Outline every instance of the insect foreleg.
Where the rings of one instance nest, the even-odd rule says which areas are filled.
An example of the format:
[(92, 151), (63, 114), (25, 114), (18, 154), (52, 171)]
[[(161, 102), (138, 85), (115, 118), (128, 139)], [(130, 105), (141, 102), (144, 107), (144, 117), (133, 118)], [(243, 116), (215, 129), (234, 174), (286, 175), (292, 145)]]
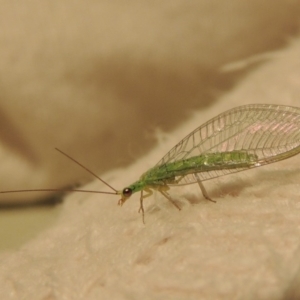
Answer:
[[(144, 218), (144, 214), (143, 199), (148, 197), (152, 195), (153, 193), (153, 191), (151, 189), (147, 188), (145, 188), (145, 189), (141, 191), (140, 202), (140, 207), (138, 211), (139, 213), (142, 212), (142, 217), (144, 225), (145, 223)], [(147, 192), (147, 194), (143, 195), (143, 191)]]
[(199, 186), (203, 195), (206, 199), (215, 203), (216, 203), (216, 201), (211, 199), (208, 194), (198, 175), (196, 172), (194, 175), (196, 178)]

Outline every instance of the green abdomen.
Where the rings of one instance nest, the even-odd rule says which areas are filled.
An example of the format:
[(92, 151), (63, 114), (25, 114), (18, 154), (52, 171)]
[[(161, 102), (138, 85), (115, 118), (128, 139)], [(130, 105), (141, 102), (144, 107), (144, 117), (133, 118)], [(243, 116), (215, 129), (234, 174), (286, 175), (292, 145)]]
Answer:
[(232, 152), (213, 153), (205, 154), (174, 162), (165, 164), (151, 169), (142, 176), (145, 180), (162, 180), (170, 178), (174, 178), (177, 176), (184, 176), (188, 174), (211, 171), (214, 170), (232, 169), (245, 168), (253, 166), (257, 160), (257, 156), (253, 154), (250, 154), (245, 151), (230, 151)]

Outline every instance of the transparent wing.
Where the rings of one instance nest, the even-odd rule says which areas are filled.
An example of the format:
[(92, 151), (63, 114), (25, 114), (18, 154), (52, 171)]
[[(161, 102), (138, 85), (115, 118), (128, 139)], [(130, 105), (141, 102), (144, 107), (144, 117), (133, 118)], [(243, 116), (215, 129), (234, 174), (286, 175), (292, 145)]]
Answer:
[[(198, 176), (202, 181), (260, 166), (281, 160), (300, 153), (300, 108), (287, 106), (260, 104), (252, 104), (235, 108), (227, 111), (217, 116), (196, 129), (184, 138), (161, 159), (155, 167), (178, 161), (192, 157), (208, 153), (216, 153), (243, 150), (256, 156), (255, 164), (241, 168), (212, 170), (198, 173)], [(193, 174), (189, 174), (180, 179), (179, 184), (189, 184), (198, 181)]]

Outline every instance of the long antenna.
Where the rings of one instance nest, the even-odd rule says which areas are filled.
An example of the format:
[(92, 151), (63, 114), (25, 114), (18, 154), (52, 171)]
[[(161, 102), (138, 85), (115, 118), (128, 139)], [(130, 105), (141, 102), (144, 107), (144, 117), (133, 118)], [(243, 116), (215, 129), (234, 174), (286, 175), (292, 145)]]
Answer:
[(10, 193), (30, 192), (73, 192), (92, 193), (111, 194), (115, 195), (119, 194), (119, 192), (106, 182), (90, 170), (84, 166), (76, 160), (65, 153), (61, 150), (57, 148), (54, 149), (56, 150), (77, 164), (98, 179), (103, 183), (112, 189), (115, 192), (111, 192), (97, 191), (91, 190), (71, 189), (58, 189), (54, 188), (40, 189), (30, 189), (14, 190), (0, 191), (1, 194)]
[(116, 192), (106, 192), (90, 190), (71, 189), (70, 189), (26, 189), (22, 190), (18, 190), (4, 191), (0, 191), (0, 193), (11, 193), (28, 192), (75, 192), (92, 193), (111, 194), (115, 195), (118, 193)]
[[(102, 179), (86, 167), (84, 166), (76, 160), (68, 155), (68, 154), (65, 153), (61, 150), (57, 148), (54, 149), (56, 150), (74, 162), (80, 166), (95, 177), (96, 178), (106, 185), (107, 186), (117, 193), (118, 191)], [(116, 193), (112, 193), (110, 194), (114, 194)], [(75, 189), (74, 191), (76, 191)], [(78, 191), (80, 191), (79, 189)]]

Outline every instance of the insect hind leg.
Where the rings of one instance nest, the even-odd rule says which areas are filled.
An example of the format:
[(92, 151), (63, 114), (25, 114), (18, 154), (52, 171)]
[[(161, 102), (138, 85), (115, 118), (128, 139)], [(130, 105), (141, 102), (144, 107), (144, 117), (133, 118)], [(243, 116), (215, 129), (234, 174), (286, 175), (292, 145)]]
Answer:
[(216, 201), (210, 198), (205, 188), (198, 175), (199, 174), (194, 174), (195, 178), (196, 176), (197, 182), (198, 184), (204, 197), (208, 200), (212, 202), (216, 203)]

